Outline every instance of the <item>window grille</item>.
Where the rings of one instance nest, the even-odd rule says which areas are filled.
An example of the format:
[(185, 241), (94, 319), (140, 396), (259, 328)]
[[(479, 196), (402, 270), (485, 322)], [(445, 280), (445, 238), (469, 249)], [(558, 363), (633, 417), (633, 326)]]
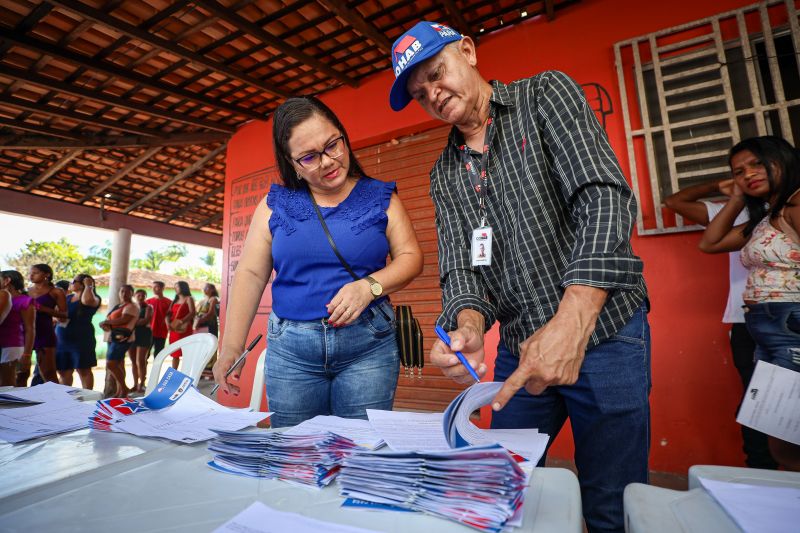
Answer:
[(617, 43), (614, 48), (632, 183), (640, 207), (636, 226), (641, 236), (699, 229), (663, 208), (663, 198), (688, 186), (729, 176), (727, 152), (740, 139), (758, 135), (780, 135), (793, 144), (800, 139), (800, 65), (798, 56), (800, 31), (795, 0), (770, 0)]

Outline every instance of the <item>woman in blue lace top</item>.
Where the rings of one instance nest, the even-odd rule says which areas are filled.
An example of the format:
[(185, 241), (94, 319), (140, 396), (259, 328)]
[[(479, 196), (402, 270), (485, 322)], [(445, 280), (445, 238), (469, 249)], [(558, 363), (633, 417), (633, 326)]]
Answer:
[[(421, 272), (423, 259), (410, 219), (397, 194), (395, 185), (367, 177), (352, 152), (346, 131), (334, 113), (315, 97), (288, 98), (273, 114), (273, 144), (282, 185), (274, 185), (256, 210), (232, 284), (220, 357), (214, 367), (215, 381), (221, 385), (222, 394), (238, 394), (238, 388), (227, 382), (224, 375), (244, 348), (250, 326), (273, 267), (272, 308), (268, 325), (267, 360), (265, 368), (266, 388), (273, 428), (294, 425), (320, 414), (366, 419), (366, 408), (391, 410), (399, 372), (399, 357), (393, 325), (393, 309), (386, 296), (402, 288)], [(333, 249), (319, 217), (323, 218), (337, 249), (358, 279), (348, 272)], [(238, 368), (231, 377), (238, 380)], [(387, 266), (387, 254), (393, 259)]]

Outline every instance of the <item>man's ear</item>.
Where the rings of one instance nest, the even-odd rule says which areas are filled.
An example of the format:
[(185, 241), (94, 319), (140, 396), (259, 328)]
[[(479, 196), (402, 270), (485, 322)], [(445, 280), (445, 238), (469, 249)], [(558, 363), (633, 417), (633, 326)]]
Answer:
[(458, 49), (461, 53), (466, 59), (470, 66), (474, 67), (477, 66), (477, 55), (475, 42), (468, 36), (464, 36), (458, 44)]

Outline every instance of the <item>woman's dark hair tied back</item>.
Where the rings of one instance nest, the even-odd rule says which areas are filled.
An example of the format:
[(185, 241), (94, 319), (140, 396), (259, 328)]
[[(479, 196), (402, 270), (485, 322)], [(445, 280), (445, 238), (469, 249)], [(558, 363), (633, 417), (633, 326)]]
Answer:
[(54, 272), (50, 266), (46, 264), (35, 264), (30, 268), (34, 268), (45, 274), (47, 278), (49, 285), (53, 286), (53, 282)]
[[(745, 139), (738, 143), (731, 149), (728, 161), (730, 165), (734, 156), (743, 151), (748, 151), (761, 161), (765, 169), (769, 187), (768, 200), (775, 196), (775, 202), (769, 206), (764, 199), (745, 194), (744, 198), (749, 217), (748, 221), (743, 230), (744, 235), (749, 237), (757, 225), (765, 216), (769, 215), (770, 219), (776, 217), (787, 204), (789, 199), (800, 186), (800, 152), (784, 139), (776, 136), (762, 136)], [(776, 182), (775, 169), (780, 172), (780, 181)]]
[(22, 274), (15, 270), (6, 270), (1, 272), (0, 273), (0, 277), (7, 278), (10, 280), (10, 284), (19, 292), (25, 293), (25, 282)]
[(307, 184), (299, 178), (293, 165), (288, 145), (289, 139), (295, 127), (317, 114), (332, 123), (339, 130), (343, 136), (349, 156), (350, 166), (349, 175), (360, 177), (365, 174), (352, 151), (348, 135), (344, 127), (334, 112), (318, 99), (312, 96), (290, 97), (274, 111), (273, 118), (273, 143), (275, 155), (281, 180), (286, 188), (295, 190), (307, 188)]

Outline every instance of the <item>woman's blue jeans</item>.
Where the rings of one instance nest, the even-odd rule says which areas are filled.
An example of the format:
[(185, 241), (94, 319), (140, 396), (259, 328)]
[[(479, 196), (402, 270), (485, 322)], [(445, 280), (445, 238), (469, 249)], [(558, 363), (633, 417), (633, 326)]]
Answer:
[(399, 355), (395, 334), (393, 309), (387, 301), (379, 305), (383, 313), (376, 309), (366, 309), (355, 322), (347, 326), (335, 328), (329, 325), (326, 319), (314, 321), (297, 321), (279, 318), (273, 311), (268, 321), (268, 339), (265, 376), (269, 410), (274, 412), (270, 420), (273, 427), (292, 426), (318, 415), (334, 415), (342, 417), (366, 419), (366, 409), (392, 410), (399, 371)]
[[(631, 482), (647, 483), (650, 434), (649, 392), (651, 385), (650, 358), (650, 331), (644, 304), (617, 334), (587, 351), (575, 385), (550, 387), (535, 397), (522, 388), (502, 410), (492, 414), (492, 428), (536, 428), (549, 435), (551, 445), (568, 416), (571, 422), (575, 449), (575, 458), (581, 490), (583, 513), (589, 532), (614, 531), (622, 532), (624, 528), (623, 490)], [(495, 366), (495, 381), (503, 381), (517, 368), (518, 360), (501, 342)], [(545, 465), (543, 456), (540, 466)]]
[(755, 358), (778, 366), (800, 372), (800, 303), (790, 302), (768, 302), (756, 304), (747, 304), (745, 318), (747, 328), (756, 344)]

